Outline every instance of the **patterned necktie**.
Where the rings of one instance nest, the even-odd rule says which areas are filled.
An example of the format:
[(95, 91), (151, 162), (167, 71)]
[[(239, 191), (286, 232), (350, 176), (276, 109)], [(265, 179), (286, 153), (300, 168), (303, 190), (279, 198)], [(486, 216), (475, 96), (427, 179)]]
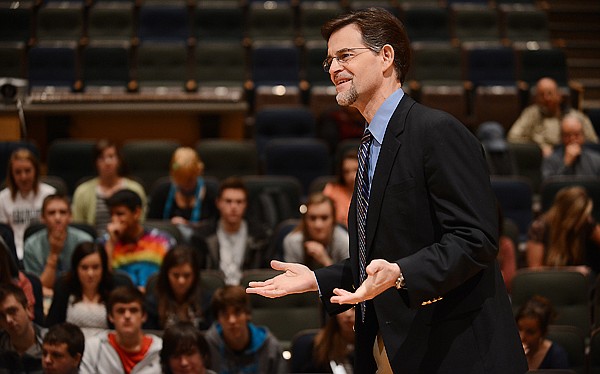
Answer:
[[(362, 284), (366, 277), (366, 223), (370, 190), (368, 169), (370, 148), (372, 141), (372, 136), (367, 128), (361, 140), (358, 155), (357, 186), (357, 218), (358, 238), (359, 260), (359, 267), (360, 283)], [(365, 302), (360, 302), (361, 309), (362, 321), (364, 323), (366, 306)]]

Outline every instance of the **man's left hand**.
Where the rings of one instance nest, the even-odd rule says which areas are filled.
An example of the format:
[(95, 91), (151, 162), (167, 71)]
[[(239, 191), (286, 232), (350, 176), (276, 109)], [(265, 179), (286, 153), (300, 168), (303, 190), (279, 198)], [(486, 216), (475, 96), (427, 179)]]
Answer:
[(366, 268), (367, 278), (355, 292), (350, 292), (346, 290), (337, 288), (333, 290), (335, 296), (331, 297), (331, 303), (348, 304), (356, 304), (363, 301), (372, 299), (389, 288), (395, 286), (397, 280), (400, 275), (400, 267), (395, 263), (391, 263), (385, 260), (379, 259), (374, 259)]

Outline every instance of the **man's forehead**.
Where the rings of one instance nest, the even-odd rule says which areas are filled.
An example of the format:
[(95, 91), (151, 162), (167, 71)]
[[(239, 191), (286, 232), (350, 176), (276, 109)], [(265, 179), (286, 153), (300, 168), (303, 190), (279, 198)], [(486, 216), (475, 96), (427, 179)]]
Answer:
[(53, 351), (66, 352), (68, 351), (68, 347), (67, 343), (61, 342), (53, 342), (55, 343), (44, 342), (42, 346), (44, 350), (49, 351)]
[(223, 199), (244, 199), (246, 198), (246, 194), (244, 190), (243, 189), (233, 188), (227, 188), (223, 190), (221, 195)]
[(125, 303), (121, 303), (119, 302), (114, 304), (113, 306), (113, 310), (116, 309), (140, 309), (141, 307), (140, 303), (133, 301), (135, 302)]
[(2, 302), (0, 302), (0, 309), (4, 310), (10, 308), (17, 306), (21, 306), (24, 310), (24, 307), (17, 299), (14, 294), (8, 294)]
[(335, 31), (331, 34), (327, 44), (328, 48), (328, 54), (333, 55), (337, 53), (341, 50), (345, 48), (349, 48), (364, 47), (361, 30), (354, 24), (350, 24), (343, 27)]

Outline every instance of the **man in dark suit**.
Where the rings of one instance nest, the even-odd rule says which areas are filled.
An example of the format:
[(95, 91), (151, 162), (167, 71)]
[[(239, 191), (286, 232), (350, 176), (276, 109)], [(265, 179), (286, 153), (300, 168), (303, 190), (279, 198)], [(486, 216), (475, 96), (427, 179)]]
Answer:
[(328, 57), (323, 64), (336, 88), (338, 104), (357, 108), (367, 121), (363, 178), (360, 165), (354, 194), (349, 212), (350, 258), (340, 263), (312, 272), (302, 265), (274, 261), (271, 266), (286, 273), (263, 282), (251, 282), (247, 291), (269, 297), (318, 290), (328, 313), (337, 313), (356, 304), (356, 373), (525, 373), (527, 366), (504, 284), (496, 261), (498, 232), (495, 202), (481, 145), (464, 126), (448, 114), (422, 106), (403, 93), (401, 87), (408, 70), (410, 55), (409, 41), (403, 27), (395, 17), (383, 9), (372, 8), (343, 15), (324, 24), (322, 32), (328, 43)]

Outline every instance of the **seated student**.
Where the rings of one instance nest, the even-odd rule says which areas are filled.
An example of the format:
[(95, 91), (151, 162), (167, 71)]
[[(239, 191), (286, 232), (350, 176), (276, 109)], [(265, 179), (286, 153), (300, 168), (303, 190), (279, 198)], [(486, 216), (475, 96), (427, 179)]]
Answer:
[(323, 328), (321, 328), (312, 341), (304, 346), (302, 351), (294, 351), (292, 355), (300, 357), (292, 357), (293, 365), (292, 372), (303, 373), (321, 373), (352, 374), (354, 371), (354, 345), (355, 339), (354, 330), (355, 316), (354, 307), (329, 318)]
[(123, 189), (129, 189), (134, 191), (139, 195), (143, 202), (142, 206), (145, 207), (146, 199), (144, 188), (137, 182), (123, 176), (123, 165), (122, 158), (115, 142), (104, 139), (100, 139), (96, 144), (93, 150), (97, 176), (79, 185), (74, 191), (72, 204), (73, 216), (73, 222), (79, 222), (86, 223), (94, 226), (99, 234), (103, 234), (110, 219), (110, 214), (105, 201), (117, 191)]
[(516, 320), (530, 370), (547, 369), (569, 369), (569, 365), (567, 353), (560, 345), (546, 338), (548, 328), (556, 314), (549, 300), (543, 297), (535, 295), (521, 307), (516, 316)]
[(75, 374), (79, 373), (79, 368), (85, 348), (85, 338), (81, 330), (76, 325), (69, 323), (63, 323), (50, 327), (43, 340), (42, 350), (43, 358), (42, 362), (43, 366), (44, 374)]
[(59, 278), (56, 284), (53, 300), (46, 318), (46, 326), (52, 326), (66, 321), (74, 324), (81, 328), (86, 336), (91, 336), (108, 328), (105, 304), (111, 291), (116, 287), (122, 285), (133, 285), (130, 280), (125, 277), (115, 277), (109, 268), (106, 252), (101, 244), (89, 242), (83, 242), (77, 246), (71, 259), (71, 270)]
[(12, 153), (9, 160), (7, 171), (6, 187), (0, 191), (0, 223), (6, 223), (10, 225), (13, 231), (15, 244), (17, 255), (19, 260), (23, 259), (24, 242), (23, 242), (25, 229), (31, 224), (39, 221), (43, 200), (46, 196), (56, 192), (55, 188), (47, 184), (40, 182), (40, 163), (36, 156), (29, 150), (25, 148), (19, 148)]
[(573, 266), (583, 274), (593, 279), (600, 273), (600, 255), (597, 250), (600, 243), (600, 227), (592, 215), (594, 201), (589, 196), (584, 188), (580, 186), (565, 187), (558, 191), (550, 208), (531, 223), (528, 233), (528, 239), (526, 243), (526, 257), (528, 267), (537, 268), (545, 266), (554, 267)]
[(299, 225), (285, 237), (283, 242), (284, 254), (284, 261), (304, 264), (313, 269), (328, 266), (349, 257), (349, 240), (347, 231), (335, 223), (335, 208), (331, 199), (321, 193), (317, 192), (310, 195), (306, 204), (306, 210)]
[(287, 365), (282, 356), (282, 348), (277, 340), (266, 327), (260, 327), (251, 323), (251, 314), (249, 297), (241, 286), (225, 286), (214, 293), (211, 305), (216, 320), (205, 335), (211, 351), (211, 368), (220, 374), (236, 373), (259, 374), (274, 374), (287, 372)]
[(137, 287), (145, 288), (148, 277), (159, 270), (164, 256), (175, 244), (175, 240), (168, 234), (157, 229), (145, 229), (141, 223), (142, 215), (142, 199), (135, 191), (125, 189), (115, 192), (106, 202), (110, 210), (111, 220), (107, 226), (107, 233), (103, 238), (109, 261), (114, 269), (126, 272)]
[(189, 322), (184, 322), (180, 321), (172, 325), (165, 330), (163, 336), (163, 347), (160, 354), (161, 363), (163, 374), (217, 374), (213, 371), (206, 368), (210, 366), (210, 350), (208, 344), (202, 334)]
[(82, 242), (90, 242), (94, 240), (91, 235), (79, 229), (69, 226), (71, 219), (71, 212), (67, 197), (53, 193), (44, 199), (42, 207), (42, 221), (47, 227), (30, 236), (25, 242), (23, 263), (26, 271), (36, 274), (40, 279), (45, 295), (52, 295), (57, 275), (70, 269), (71, 256), (76, 246)]
[(214, 196), (210, 195), (202, 175), (205, 167), (195, 150), (189, 147), (178, 147), (173, 154), (170, 165), (170, 172), (171, 182), (160, 185), (152, 194), (147, 218), (169, 220), (175, 224), (198, 223), (200, 220), (215, 216)]
[(358, 153), (356, 149), (351, 149), (344, 154), (340, 163), (338, 172), (336, 177), (336, 181), (327, 183), (323, 190), (323, 194), (329, 197), (334, 202), (336, 213), (336, 221), (346, 227), (348, 226), (348, 212), (354, 188), (355, 178), (358, 167)]
[(20, 271), (15, 261), (8, 251), (9, 251), (6, 244), (2, 238), (0, 238), (0, 284), (14, 284), (20, 287), (26, 296), (28, 304), (28, 308), (34, 317), (34, 322), (40, 325), (44, 325), (43, 297), (41, 289), (37, 292), (35, 291), (32, 283), (28, 276), (24, 272)]
[(240, 281), (243, 270), (268, 267), (269, 258), (267, 252), (269, 247), (271, 232), (258, 222), (244, 219), (248, 201), (248, 195), (246, 187), (241, 179), (234, 177), (226, 179), (220, 184), (216, 203), (219, 214), (219, 219), (205, 221), (196, 229), (192, 238), (193, 247), (200, 249), (205, 255), (203, 262), (204, 268), (222, 270), (225, 275), (227, 284), (237, 285)]
[(87, 340), (80, 371), (83, 374), (109, 373), (114, 374), (123, 373), (127, 374), (132, 373), (140, 374), (161, 372), (159, 355), (162, 348), (162, 339), (152, 334), (143, 334), (142, 325), (146, 318), (143, 293), (134, 287), (119, 287), (110, 293), (106, 307), (109, 320), (114, 326), (114, 331), (105, 331)]
[(200, 288), (200, 263), (198, 251), (190, 247), (179, 245), (168, 252), (165, 256), (159, 272), (155, 286), (146, 290), (146, 295), (148, 318), (144, 327), (150, 329), (165, 329), (179, 321), (186, 321), (192, 323), (196, 329), (206, 330), (212, 321), (208, 311), (210, 304), (210, 294)]
[(32, 322), (33, 315), (28, 308), (28, 301), (22, 289), (15, 284), (10, 283), (0, 285), (0, 373), (42, 373), (42, 339), (46, 331)]

